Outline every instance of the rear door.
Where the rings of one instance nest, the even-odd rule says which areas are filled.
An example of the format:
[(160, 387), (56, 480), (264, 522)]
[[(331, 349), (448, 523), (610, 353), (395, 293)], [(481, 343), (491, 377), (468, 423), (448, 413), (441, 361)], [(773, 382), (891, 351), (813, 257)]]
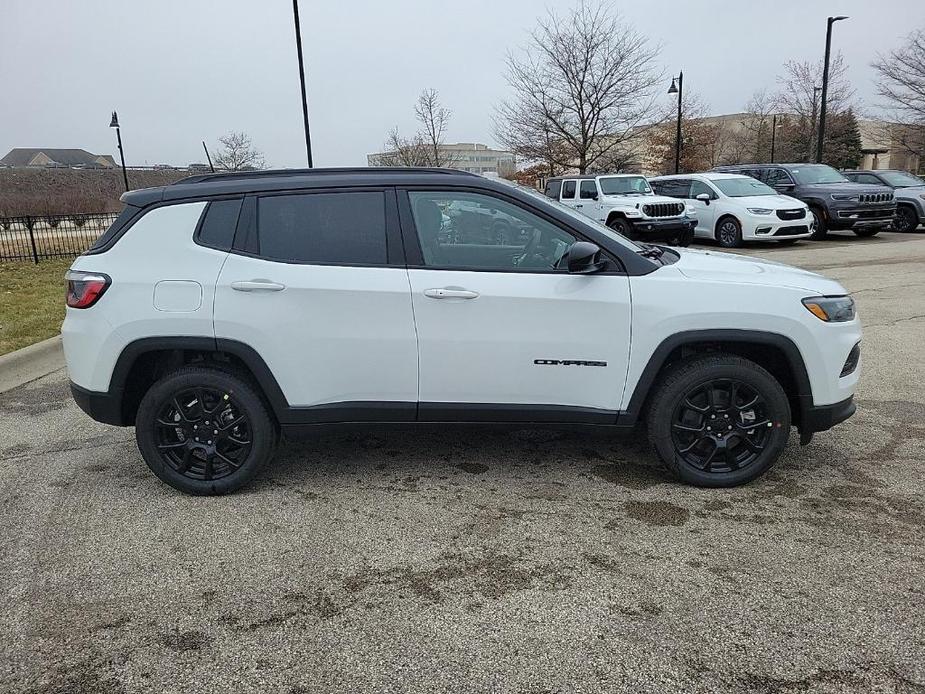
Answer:
[(560, 202), (574, 208), (579, 203), (577, 197), (577, 181), (574, 179), (566, 179), (562, 181)]
[(214, 319), (216, 339), (238, 340), (256, 351), (270, 369), (290, 406), (304, 409), (292, 415), (300, 421), (413, 420), (417, 396), (417, 350), (407, 272), (403, 265), (394, 190), (384, 189), (318, 190), (247, 197), (233, 248), (220, 273), (215, 294)]

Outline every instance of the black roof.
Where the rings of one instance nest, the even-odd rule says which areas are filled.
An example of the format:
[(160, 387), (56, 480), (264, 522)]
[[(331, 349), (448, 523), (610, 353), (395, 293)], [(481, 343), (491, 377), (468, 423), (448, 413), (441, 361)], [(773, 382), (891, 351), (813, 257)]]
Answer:
[(474, 185), (482, 187), (493, 187), (499, 184), (473, 173), (451, 169), (417, 167), (359, 167), (347, 168), (284, 169), (210, 173), (186, 177), (166, 186), (135, 190), (125, 193), (121, 198), (125, 203), (141, 207), (162, 201), (201, 198), (233, 194), (327, 187), (348, 187), (365, 186), (443, 184), (452, 181), (458, 185)]

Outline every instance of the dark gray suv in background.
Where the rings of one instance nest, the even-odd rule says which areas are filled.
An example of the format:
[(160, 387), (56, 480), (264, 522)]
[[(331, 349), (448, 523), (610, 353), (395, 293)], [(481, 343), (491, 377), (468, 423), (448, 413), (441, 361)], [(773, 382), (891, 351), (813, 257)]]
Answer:
[(925, 181), (918, 177), (905, 171), (897, 170), (847, 170), (842, 173), (850, 180), (856, 183), (866, 184), (883, 185), (893, 189), (897, 204), (897, 210), (893, 225), (894, 230), (902, 232), (912, 232), (921, 224), (925, 224)]
[(714, 167), (714, 171), (750, 175), (783, 194), (799, 199), (808, 205), (815, 219), (814, 239), (824, 238), (828, 231), (851, 230), (858, 236), (869, 237), (891, 226), (896, 209), (896, 203), (892, 190), (885, 186), (854, 183), (833, 168), (823, 164), (746, 164)]

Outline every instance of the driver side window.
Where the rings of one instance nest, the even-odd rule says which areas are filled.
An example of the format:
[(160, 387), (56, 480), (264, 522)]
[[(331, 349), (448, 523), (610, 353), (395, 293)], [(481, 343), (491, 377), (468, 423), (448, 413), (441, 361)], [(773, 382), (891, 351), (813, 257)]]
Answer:
[(576, 241), (575, 237), (552, 223), (514, 204), (483, 194), (463, 192), (411, 191), (408, 195), (425, 267), (457, 269), (508, 271), (554, 271), (570, 245)]

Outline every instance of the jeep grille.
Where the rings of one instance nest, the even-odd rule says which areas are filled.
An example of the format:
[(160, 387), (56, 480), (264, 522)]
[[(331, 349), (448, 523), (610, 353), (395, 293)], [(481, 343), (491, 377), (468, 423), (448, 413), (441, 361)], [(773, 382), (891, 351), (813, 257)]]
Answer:
[(892, 201), (894, 197), (892, 193), (878, 193), (876, 194), (861, 194), (859, 197), (859, 201), (863, 203), (880, 203)]
[(650, 217), (668, 217), (681, 215), (684, 211), (684, 203), (652, 203), (643, 205), (642, 210), (644, 214)]

